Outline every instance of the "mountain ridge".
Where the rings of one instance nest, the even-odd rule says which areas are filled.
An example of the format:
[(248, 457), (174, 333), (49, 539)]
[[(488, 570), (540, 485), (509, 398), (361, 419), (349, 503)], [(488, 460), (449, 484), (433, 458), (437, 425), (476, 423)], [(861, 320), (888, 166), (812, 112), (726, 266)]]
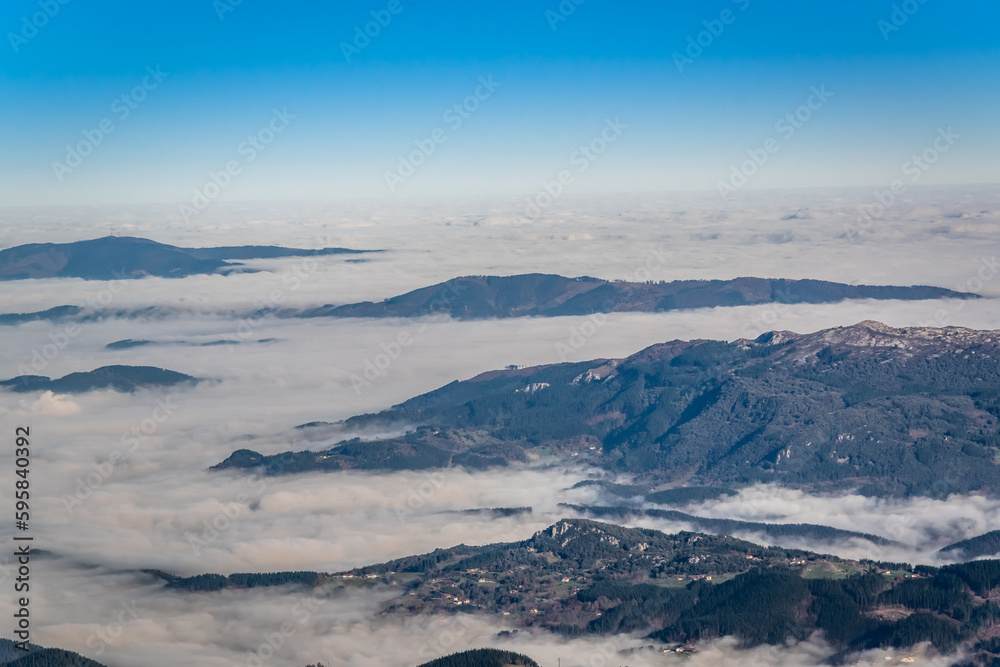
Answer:
[[(798, 303), (834, 303), (849, 299), (910, 300), (957, 299), (982, 299), (981, 295), (930, 286), (861, 286), (811, 280), (794, 280), (746, 277), (729, 280), (684, 280), (656, 283), (634, 283), (585, 277), (571, 278), (549, 274), (521, 274), (510, 276), (463, 277), (375, 302), (300, 308), (274, 308), (229, 312), (231, 317), (265, 313), (283, 319), (332, 317), (339, 318), (413, 318), (443, 314), (459, 321), (524, 317), (578, 316), (615, 313), (656, 313), (712, 307), (732, 307), (773, 304), (788, 306)], [(56, 321), (63, 320), (89, 321), (114, 318), (175, 316), (175, 309), (148, 307), (137, 309), (87, 307), (64, 305), (41, 311), (0, 314), (0, 325), (13, 325), (40, 320)], [(270, 248), (254, 246), (216, 249), (179, 249), (201, 251)], [(107, 280), (130, 276), (117, 275), (117, 270), (100, 278)], [(613, 298), (597, 298), (602, 290), (614, 292)], [(193, 260), (199, 262), (223, 261), (207, 257)], [(351, 251), (333, 248), (332, 252), (378, 252), (382, 251)], [(320, 253), (324, 251), (293, 251), (305, 253)], [(673, 300), (669, 304), (663, 300), (668, 296)], [(492, 281), (494, 287), (483, 289)]]
[(67, 243), (41, 243), (20, 245), (0, 251), (0, 280), (16, 280), (46, 278), (81, 278), (88, 280), (136, 279), (150, 276), (170, 278), (180, 278), (192, 275), (222, 273), (238, 270), (240, 265), (229, 261), (263, 258), (296, 257), (342, 254), (357, 254), (380, 251), (356, 250), (341, 248), (305, 249), (285, 248), (277, 246), (239, 246), (187, 248), (160, 243), (144, 238), (124, 236), (109, 236), (101, 238)]
[(757, 305), (767, 303), (830, 303), (853, 298), (895, 299), (914, 300), (948, 298), (971, 299), (980, 295), (929, 286), (886, 286), (850, 285), (825, 281), (742, 277), (730, 280), (680, 280), (669, 282), (645, 282), (611, 281), (586, 276), (571, 278), (553, 274), (532, 273), (507, 276), (464, 276), (375, 302), (363, 302), (338, 306), (328, 305), (302, 312), (303, 317), (414, 317), (445, 313), (454, 319), (465, 320), (494, 318), (571, 316), (618, 312), (663, 312), (696, 308)]
[(20, 393), (51, 391), (58, 394), (68, 394), (83, 393), (99, 389), (111, 389), (125, 393), (130, 393), (142, 388), (159, 387), (169, 387), (198, 382), (198, 378), (185, 374), (157, 367), (143, 366), (109, 365), (97, 368), (91, 371), (71, 373), (58, 379), (52, 379), (46, 376), (28, 375), (19, 376), (0, 382), (0, 388)]
[(304, 431), (329, 439), (341, 430), (414, 428), (404, 436), (366, 442), (355, 439), (321, 452), (288, 452), (270, 457), (242, 449), (215, 468), (263, 468), (273, 474), (338, 469), (421, 469), (459, 465), (478, 467), (527, 461), (538, 450), (638, 476), (643, 484), (725, 486), (772, 482), (806, 486), (818, 491), (856, 489), (871, 495), (946, 495), (953, 492), (994, 491), (1000, 484), (1000, 392), (994, 380), (1000, 373), (1000, 331), (917, 327), (898, 329), (869, 321), (808, 334), (774, 332), (736, 341), (674, 341), (653, 345), (623, 359), (576, 362), (480, 373), (471, 379), (451, 383), (376, 414), (361, 415), (333, 424), (314, 422)]
[(972, 648), (986, 655), (1000, 651), (990, 640), (1000, 625), (1000, 560), (980, 561), (937, 567), (847, 559), (803, 550), (763, 546), (735, 538), (688, 532), (668, 533), (583, 519), (561, 519), (523, 540), (477, 546), (460, 545), (336, 573), (269, 573), (178, 577), (150, 570), (172, 590), (207, 594), (227, 588), (298, 585), (336, 590), (395, 587), (399, 594), (382, 604), (381, 616), (478, 614), (492, 619), (509, 634), (521, 627), (568, 637), (638, 633), (665, 645), (671, 652), (696, 653), (698, 642), (733, 635), (743, 647), (803, 640), (819, 632), (832, 647), (834, 662), (872, 648), (909, 648), (927, 641), (943, 652)]

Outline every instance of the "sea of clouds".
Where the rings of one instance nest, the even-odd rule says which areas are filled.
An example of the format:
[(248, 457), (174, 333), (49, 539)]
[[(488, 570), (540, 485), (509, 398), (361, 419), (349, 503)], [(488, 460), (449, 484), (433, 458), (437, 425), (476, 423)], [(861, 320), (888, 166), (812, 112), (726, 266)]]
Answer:
[[(524, 467), (484, 471), (308, 474), (265, 479), (207, 469), (242, 447), (267, 453), (328, 447), (334, 440), (306, 442), (297, 425), (376, 411), (458, 379), (503, 366), (626, 356), (658, 341), (695, 338), (736, 339), (776, 328), (804, 332), (871, 319), (897, 326), (936, 324), (1000, 330), (1000, 278), (980, 271), (1000, 250), (1000, 195), (995, 188), (923, 189), (857, 230), (858, 211), (872, 199), (868, 191), (748, 193), (732, 204), (702, 194), (564, 198), (532, 222), (518, 218), (518, 200), (327, 204), (215, 205), (194, 224), (183, 223), (169, 208), (0, 209), (0, 248), (32, 242), (68, 242), (115, 233), (189, 246), (251, 244), (386, 249), (357, 263), (347, 256), (250, 262), (258, 273), (128, 281), (37, 280), (3, 283), (0, 313), (26, 312), (110, 295), (110, 308), (159, 307), (173, 313), (75, 324), (40, 322), (0, 327), (0, 380), (28, 370), (52, 377), (112, 364), (157, 365), (205, 379), (195, 386), (127, 394), (105, 391), (76, 395), (0, 392), (0, 426), (11, 435), (16, 424), (32, 426), (32, 517), (36, 546), (51, 554), (34, 562), (33, 575), (34, 641), (79, 651), (110, 665), (285, 665), (409, 665), (464, 648), (497, 644), (498, 620), (486, 618), (385, 618), (377, 613), (394, 589), (332, 593), (301, 614), (308, 592), (284, 589), (177, 594), (140, 569), (153, 568), (179, 574), (293, 570), (337, 571), (447, 546), (521, 540), (568, 514), (558, 503), (599, 503), (599, 488), (570, 488), (599, 471), (543, 460)], [(866, 284), (930, 284), (992, 296), (978, 301), (900, 302), (871, 301), (704, 309), (660, 314), (612, 314), (586, 329), (586, 317), (457, 322), (440, 317), (416, 321), (247, 318), (276, 288), (293, 307), (376, 300), (461, 275), (529, 272), (644, 280), (754, 276), (821, 279)], [(888, 501), (847, 494), (820, 497), (772, 486), (683, 508), (691, 514), (761, 521), (816, 523), (890, 537), (905, 547), (877, 547), (862, 539), (833, 544), (796, 540), (782, 544), (859, 557), (935, 563), (940, 546), (1000, 527), (999, 502), (978, 496)], [(617, 652), (650, 643), (627, 636), (609, 650), (604, 639), (565, 641), (537, 632), (519, 634), (505, 646), (530, 654), (546, 666), (596, 664), (661, 664), (656, 651)], [(818, 665), (833, 650), (815, 638), (794, 646), (739, 652), (728, 639), (708, 645), (690, 664)], [(363, 386), (353, 380), (405, 331), (413, 336), (410, 343)], [(500, 518), (454, 510), (531, 505), (533, 513)], [(689, 526), (639, 517), (627, 523), (672, 531)], [(149, 339), (159, 344), (122, 350), (105, 347), (119, 339)], [(13, 557), (0, 557), (0, 578), (8, 588)], [(11, 618), (13, 597), (0, 595), (0, 617)], [(13, 471), (12, 450), (2, 448), (0, 470)], [(12, 537), (10, 524), (0, 527), (0, 540)], [(882, 652), (863, 659), (886, 665)], [(292, 634), (280, 629), (291, 618)]]

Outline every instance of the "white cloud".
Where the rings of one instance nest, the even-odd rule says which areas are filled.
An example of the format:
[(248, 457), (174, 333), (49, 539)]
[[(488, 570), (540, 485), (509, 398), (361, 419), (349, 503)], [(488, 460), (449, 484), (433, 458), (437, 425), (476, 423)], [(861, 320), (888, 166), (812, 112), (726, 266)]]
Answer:
[(63, 417), (79, 414), (81, 410), (78, 404), (72, 401), (68, 395), (55, 394), (51, 391), (45, 391), (40, 395), (38, 399), (31, 403), (27, 411), (35, 415)]
[[(0, 417), (33, 422), (36, 531), (43, 548), (98, 567), (81, 570), (66, 560), (38, 560), (37, 640), (95, 655), (88, 641), (134, 597), (146, 611), (103, 656), (110, 665), (246, 665), (247, 652), (278, 627), (302, 595), (270, 590), (198, 595), (167, 594), (158, 583), (121, 570), (155, 566), (180, 573), (313, 569), (332, 571), (453, 545), (523, 539), (567, 513), (557, 504), (595, 502), (596, 489), (564, 490), (587, 475), (587, 469), (537, 466), (475, 473), (313, 474), (261, 480), (205, 470), (242, 446), (268, 453), (330, 444), (299, 442), (298, 424), (384, 409), (413, 395), (508, 364), (552, 363), (582, 317), (471, 322), (433, 321), (380, 377), (358, 395), (350, 379), (414, 322), (390, 320), (274, 320), (253, 328), (247, 340), (276, 339), (230, 347), (156, 346), (110, 351), (104, 345), (125, 338), (199, 343), (237, 335), (241, 323), (229, 313), (250, 308), (279, 288), (289, 305), (310, 305), (382, 298), (459, 275), (545, 272), (613, 278), (635, 277), (653, 249), (663, 247), (670, 261), (650, 273), (650, 280), (774, 276), (885, 284), (929, 283), (955, 288), (975, 277), (982, 258), (1000, 251), (1000, 196), (993, 190), (922, 190), (877, 221), (855, 244), (841, 237), (869, 192), (748, 193), (737, 206), (701, 194), (563, 199), (530, 226), (512, 227), (519, 201), (410, 202), (399, 204), (304, 204), (251, 209), (218, 205), (191, 226), (154, 209), (0, 209), (4, 245), (91, 238), (114, 232), (185, 245), (264, 243), (310, 247), (333, 245), (391, 249), (363, 264), (324, 258), (296, 290), (281, 280), (300, 260), (255, 263), (278, 273), (127, 282), (110, 307), (172, 306), (191, 310), (170, 319), (109, 320), (81, 325), (66, 347), (33, 372), (53, 377), (115, 363), (159, 366), (214, 380), (193, 388), (124, 394), (108, 391), (69, 396), (0, 393)], [(881, 534), (915, 546), (915, 550), (873, 552), (860, 541), (836, 546), (843, 554), (933, 562), (935, 548), (1000, 526), (998, 501), (974, 496), (932, 500), (880, 501), (857, 496), (819, 497), (769, 486), (688, 509), (708, 516), (818, 523)], [(663, 314), (615, 315), (572, 358), (622, 357), (664, 339), (736, 338), (759, 324), (805, 332), (874, 318), (898, 326), (931, 321), (943, 309), (950, 323), (1000, 330), (1000, 310), (984, 302), (875, 302), (698, 310)], [(448, 635), (448, 618), (377, 618), (378, 596), (338, 596), (280, 652), (281, 664), (415, 665), (413, 647)], [(26, 311), (87, 300), (109, 286), (87, 281), (23, 281), (0, 296), (0, 312)], [(36, 323), (0, 328), (0, 378), (14, 377), (64, 325)], [(765, 664), (819, 665), (829, 649), (815, 642), (739, 655), (724, 641), (695, 657), (694, 665), (749, 659)], [(510, 645), (551, 665), (559, 656), (583, 662), (595, 653), (593, 643), (525, 633)], [(438, 653), (495, 642), (495, 621), (474, 619), (469, 632)], [(452, 510), (513, 505), (535, 507), (533, 514), (495, 519)], [(230, 525), (195, 551), (189, 536), (202, 537), (206, 522)], [(10, 469), (12, 451), (0, 447), (0, 467)], [(662, 659), (637, 655), (624, 659), (633, 666)], [(645, 518), (637, 523), (667, 529), (680, 527)], [(1000, 282), (983, 284), (983, 292), (1000, 296)], [(12, 614), (9, 598), (0, 598), (0, 615)], [(163, 420), (162, 401), (177, 405)]]

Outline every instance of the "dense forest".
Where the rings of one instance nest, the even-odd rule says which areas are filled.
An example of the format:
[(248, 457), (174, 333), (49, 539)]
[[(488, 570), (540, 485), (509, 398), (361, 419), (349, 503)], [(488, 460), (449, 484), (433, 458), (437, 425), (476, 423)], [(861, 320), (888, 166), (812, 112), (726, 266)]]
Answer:
[[(322, 452), (297, 452), (268, 457), (242, 449), (217, 467), (257, 469), (273, 474), (308, 470), (367, 469), (415, 469), (457, 465), (473, 468), (523, 461), (529, 450), (579, 457), (615, 472), (634, 473), (645, 486), (676, 484), (724, 489), (759, 482), (777, 482), (826, 490), (856, 488), (869, 495), (932, 495), (1000, 489), (1000, 392), (994, 382), (1000, 371), (1000, 338), (994, 333), (956, 329), (893, 329), (872, 321), (853, 326), (804, 335), (781, 332), (729, 343), (714, 341), (677, 341), (654, 346), (623, 360), (571, 363), (489, 372), (463, 382), (455, 382), (377, 414), (354, 417), (339, 425), (313, 424), (304, 432), (319, 440), (340, 429), (425, 424), (406, 436), (375, 442), (349, 441)], [(711, 498), (713, 492), (669, 490), (652, 494), (658, 503)]]
[(530, 627), (565, 636), (640, 633), (669, 646), (727, 635), (737, 637), (744, 647), (807, 638), (818, 631), (845, 656), (863, 649), (883, 647), (905, 648), (927, 641), (942, 651), (951, 651), (960, 645), (974, 649), (988, 662), (997, 646), (977, 639), (982, 632), (1000, 623), (1000, 606), (994, 601), (1000, 589), (1000, 560), (983, 560), (941, 567), (849, 560), (800, 550), (761, 546), (731, 537), (687, 532), (671, 535), (650, 529), (626, 527), (582, 519), (564, 519), (523, 541), (479, 546), (462, 545), (335, 574), (287, 573), (179, 578), (157, 573), (170, 587), (190, 591), (209, 591), (227, 587), (269, 586), (293, 583), (309, 586), (395, 586), (401, 593), (383, 605), (384, 615), (480, 613), (493, 615), (502, 628)]
[(958, 558), (969, 560), (986, 556), (994, 556), (1000, 553), (1000, 530), (996, 530), (971, 538), (954, 543), (941, 549), (939, 553), (950, 558)]
[(52, 648), (45, 648), (30, 643), (27, 653), (16, 648), (13, 641), (6, 639), (0, 639), (0, 667), (105, 667), (104, 665), (73, 652)]
[(188, 577), (180, 577), (157, 570), (147, 570), (146, 572), (167, 582), (167, 588), (172, 588), (195, 592), (217, 591), (227, 588), (248, 588), (293, 585), (312, 587), (321, 583), (322, 575), (315, 572), (236, 573), (227, 576), (219, 574), (205, 574)]
[(6, 663), (4, 667), (105, 667), (100, 663), (89, 659), (76, 653), (59, 649), (46, 649), (31, 653), (11, 662)]
[(1000, 561), (981, 561), (938, 568), (922, 568), (922, 572), (893, 581), (878, 573), (863, 572), (841, 579), (807, 579), (785, 568), (757, 569), (716, 586), (694, 581), (683, 593), (663, 600), (671, 621), (650, 636), (666, 641), (688, 641), (726, 635), (738, 636), (745, 645), (777, 644), (791, 638), (802, 639), (817, 629), (846, 652), (882, 647), (908, 647), (927, 640), (942, 652), (953, 651), (961, 641), (974, 640), (980, 630), (1000, 622), (1000, 606), (983, 598), (1000, 583)]
[(424, 663), (418, 667), (539, 667), (538, 663), (526, 656), (508, 651), (490, 648), (465, 651), (440, 658)]

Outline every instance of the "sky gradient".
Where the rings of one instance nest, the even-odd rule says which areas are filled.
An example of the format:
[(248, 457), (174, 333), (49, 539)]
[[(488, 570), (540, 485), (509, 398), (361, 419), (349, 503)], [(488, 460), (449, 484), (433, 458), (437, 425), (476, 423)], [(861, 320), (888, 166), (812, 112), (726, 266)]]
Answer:
[(720, 182), (747, 188), (866, 186), (883, 189), (906, 174), (906, 161), (932, 149), (942, 130), (956, 137), (913, 182), (926, 185), (1000, 182), (1000, 30), (1000, 4), (983, 1), (854, 1), (804, 3), (720, 0), (700, 3), (572, 1), (480, 3), (361, 0), (336, 3), (185, 0), (169, 3), (63, 0), (10, 0), (0, 10), (4, 41), (0, 48), (0, 205), (171, 203), (197, 208), (199, 201), (515, 195), (533, 199), (548, 188), (577, 193), (719, 189)]

